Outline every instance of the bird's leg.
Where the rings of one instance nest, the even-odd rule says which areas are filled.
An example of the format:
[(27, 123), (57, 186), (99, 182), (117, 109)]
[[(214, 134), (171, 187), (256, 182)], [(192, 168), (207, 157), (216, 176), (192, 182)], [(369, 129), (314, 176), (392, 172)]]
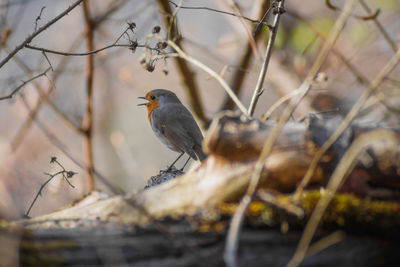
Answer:
[(182, 152), (174, 162), (168, 167), (166, 171), (167, 171), (167, 172), (171, 170), (175, 163), (183, 156), (185, 152)]
[(184, 171), (183, 170), (191, 158), (190, 155), (189, 157), (183, 166), (180, 170), (180, 171)]

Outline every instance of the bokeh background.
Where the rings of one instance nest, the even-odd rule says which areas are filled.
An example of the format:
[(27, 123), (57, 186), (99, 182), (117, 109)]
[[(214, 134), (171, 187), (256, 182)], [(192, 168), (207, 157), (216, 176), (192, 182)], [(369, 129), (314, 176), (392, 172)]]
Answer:
[[(47, 53), (48, 61), (40, 51), (23, 49), (0, 70), (0, 95), (7, 95), (24, 81), (48, 68), (50, 62), (54, 70), (26, 85), (13, 99), (0, 102), (0, 218), (18, 218), (25, 213), (42, 183), (48, 179), (47, 173), (56, 173), (60, 167), (49, 162), (54, 155), (66, 169), (78, 172), (71, 180), (74, 189), (59, 177), (51, 180), (31, 212), (32, 217), (66, 207), (85, 193), (85, 170), (77, 164), (85, 165), (83, 137), (68, 124), (81, 125), (85, 115), (85, 81), (87, 56), (69, 57)], [(161, 88), (172, 90), (190, 108), (189, 98), (181, 74), (172, 58), (157, 61), (153, 72), (146, 71), (140, 63), (145, 49), (138, 47), (134, 53), (126, 47), (114, 47), (95, 54), (94, 83), (94, 120), (93, 151), (95, 169), (112, 184), (128, 192), (142, 189), (148, 178), (168, 166), (178, 154), (169, 150), (155, 137), (148, 122), (146, 108), (136, 106), (142, 101), (136, 99), (152, 89)], [(302, 119), (308, 112), (329, 111), (335, 115), (344, 115), (367, 86), (360, 79), (359, 75), (371, 81), (393, 56), (400, 39), (400, 2), (396, 0), (365, 0), (358, 3), (335, 46), (335, 53), (331, 52), (311, 92), (298, 108), (293, 119)], [(238, 72), (246, 73), (240, 96), (243, 103), (248, 106), (262, 62), (252, 54), (249, 66), (241, 68), (240, 63), (248, 43), (248, 36), (242, 21), (236, 17), (205, 9), (189, 9), (183, 7), (203, 7), (234, 12), (228, 1), (214, 0), (185, 0), (176, 15), (183, 48), (189, 55), (199, 60), (216, 71), (231, 85)], [(330, 1), (338, 10), (331, 8), (322, 0), (286, 1), (287, 12), (283, 15), (267, 75), (264, 84), (264, 92), (256, 109), (255, 117), (260, 118), (277, 99), (295, 90), (305, 77), (323, 42), (315, 31), (327, 36), (345, 1)], [(167, 36), (163, 19), (164, 13), (156, 0), (91, 0), (90, 5), (92, 19), (108, 15), (94, 31), (94, 47), (101, 48), (114, 43), (131, 22), (137, 25), (130, 38), (143, 45), (155, 26), (161, 26), (160, 36)], [(1, 60), (33, 31), (56, 16), (74, 2), (66, 0), (2, 0), (0, 6)], [(30, 45), (66, 52), (70, 51), (85, 52), (85, 26), (82, 6), (78, 6), (66, 16), (36, 37)], [(385, 81), (378, 95), (370, 100), (360, 121), (367, 124), (382, 123), (387, 126), (398, 128), (400, 71), (396, 69)], [(222, 108), (227, 96), (221, 86), (205, 72), (191, 65), (207, 118), (212, 119)], [(239, 11), (246, 17), (258, 19), (263, 0), (236, 0)], [(257, 43), (258, 52), (263, 56), (269, 35), (266, 27), (261, 27), (261, 35)], [(95, 176), (97, 189), (110, 193), (109, 189)], [(42, 103), (34, 119), (28, 124), (37, 103)], [(117, 44), (129, 44), (129, 39), (124, 35)], [(251, 31), (255, 24), (245, 21), (246, 27)], [(43, 100), (40, 93), (48, 96), (50, 104)], [(273, 113), (273, 118), (277, 118), (282, 108)], [(367, 4), (371, 11), (367, 12), (363, 4)], [(379, 9), (378, 16), (370, 16)], [(205, 123), (199, 122), (206, 132)], [(62, 117), (68, 117), (69, 123)], [(183, 164), (184, 158), (178, 164)]]

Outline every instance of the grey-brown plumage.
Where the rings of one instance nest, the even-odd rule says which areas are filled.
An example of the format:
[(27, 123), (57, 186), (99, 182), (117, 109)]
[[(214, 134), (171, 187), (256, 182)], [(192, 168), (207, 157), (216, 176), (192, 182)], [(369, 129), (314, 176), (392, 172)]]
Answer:
[(201, 145), (203, 138), (202, 134), (194, 118), (188, 109), (184, 106), (173, 92), (162, 89), (155, 89), (146, 94), (146, 97), (141, 97), (149, 101), (146, 105), (148, 109), (149, 119), (153, 130), (158, 138), (169, 148), (174, 151), (181, 153), (186, 153), (195, 160), (200, 159), (200, 161), (204, 160), (206, 156), (202, 150)]

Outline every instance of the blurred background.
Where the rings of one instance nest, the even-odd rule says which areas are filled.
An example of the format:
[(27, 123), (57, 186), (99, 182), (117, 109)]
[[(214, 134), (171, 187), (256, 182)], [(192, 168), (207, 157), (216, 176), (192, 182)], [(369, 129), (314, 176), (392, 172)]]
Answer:
[[(126, 192), (141, 190), (149, 178), (168, 166), (179, 155), (163, 145), (154, 135), (148, 122), (146, 108), (137, 106), (141, 101), (136, 98), (145, 95), (150, 89), (162, 88), (174, 91), (185, 105), (192, 110), (204, 132), (211, 119), (221, 110), (235, 108), (227, 102), (226, 94), (220, 85), (204, 71), (192, 65), (187, 66), (198, 89), (198, 98), (193, 100), (185, 84), (185, 77), (173, 58), (156, 61), (152, 72), (146, 70), (141, 62), (146, 51), (141, 47), (157, 25), (161, 27), (160, 36), (167, 37), (165, 17), (170, 18), (164, 4), (169, 2), (172, 12), (176, 11), (177, 24), (180, 34), (179, 42), (187, 54), (202, 62), (220, 74), (238, 93), (244, 105), (248, 106), (263, 61), (254, 52), (263, 57), (269, 36), (268, 29), (250, 21), (216, 11), (220, 10), (258, 20), (269, 7), (270, 1), (260, 0), (240, 0), (234, 9), (229, 1), (213, 0), (184, 0), (179, 10), (170, 1), (152, 0), (88, 0), (90, 18), (96, 25), (93, 29), (93, 47), (97, 49), (116, 43), (126, 45), (136, 41), (140, 46), (134, 51), (126, 47), (112, 47), (95, 54), (93, 72), (93, 128), (92, 145), (95, 188), (108, 193), (113, 192), (98, 176)], [(60, 170), (60, 166), (49, 162), (55, 156), (65, 169), (77, 172), (69, 181), (76, 187), (72, 188), (60, 177), (55, 177), (45, 188), (31, 212), (31, 216), (47, 213), (67, 206), (87, 192), (86, 175), (85, 137), (80, 130), (86, 123), (88, 56), (63, 56), (25, 48), (0, 69), (0, 96), (8, 95), (22, 83), (52, 67), (46, 74), (28, 83), (10, 100), (0, 101), (0, 218), (18, 218), (24, 214), (41, 186), (50, 177), (44, 173), (53, 174)], [(324, 65), (310, 93), (297, 109), (294, 119), (300, 120), (309, 112), (328, 111), (332, 115), (345, 115), (362, 92), (393, 56), (400, 42), (400, 2), (396, 0), (360, 0)], [(301, 1), (286, 1), (286, 12), (282, 18), (264, 85), (264, 92), (256, 108), (255, 117), (259, 118), (281, 97), (293, 91), (301, 84), (345, 2), (305, 0)], [(2, 0), (0, 4), (0, 59), (5, 58), (11, 50), (24, 41), (29, 35), (65, 10), (76, 1), (62, 0)], [(84, 9), (82, 3), (35, 38), (29, 45), (57, 51), (78, 53), (88, 51)], [(359, 120), (367, 124), (381, 123), (390, 127), (399, 127), (400, 70), (396, 69), (384, 82), (376, 95), (369, 100)], [(252, 36), (257, 27), (257, 48), (249, 46), (249, 32)], [(130, 23), (135, 23), (136, 27), (120, 38)], [(272, 119), (279, 117), (284, 105), (273, 113)], [(186, 156), (178, 163), (178, 167), (185, 162)], [(273, 23), (268, 15), (265, 21)]]

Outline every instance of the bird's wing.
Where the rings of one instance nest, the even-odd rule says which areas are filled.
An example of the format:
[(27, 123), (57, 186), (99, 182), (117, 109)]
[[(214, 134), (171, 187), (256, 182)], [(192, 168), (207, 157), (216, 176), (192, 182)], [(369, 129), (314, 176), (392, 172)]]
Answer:
[(201, 144), (203, 138), (201, 132), (194, 119), (190, 112), (186, 108), (180, 104), (169, 104), (162, 108), (157, 109), (153, 111), (154, 114), (153, 119), (157, 121), (160, 127), (161, 134), (165, 136), (172, 144), (188, 154), (194, 159), (197, 160), (197, 156), (193, 149), (194, 146)]

